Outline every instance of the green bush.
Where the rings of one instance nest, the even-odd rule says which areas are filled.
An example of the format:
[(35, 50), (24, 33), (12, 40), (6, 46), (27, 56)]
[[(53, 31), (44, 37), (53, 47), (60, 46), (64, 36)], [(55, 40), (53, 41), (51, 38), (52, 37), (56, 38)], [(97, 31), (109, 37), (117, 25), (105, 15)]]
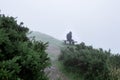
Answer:
[(110, 66), (111, 64), (110, 69), (110, 75), (112, 79), (110, 80), (120, 80), (120, 55), (118, 54), (112, 54), (110, 57)]
[(111, 65), (114, 64), (112, 67), (114, 66), (114, 67), (118, 65), (115, 65), (120, 63), (120, 62), (115, 62), (120, 58), (118, 55), (117, 57), (112, 55), (110, 52), (111, 51), (104, 51), (102, 48), (98, 49), (93, 49), (93, 47), (91, 46), (86, 46), (85, 43), (82, 43), (77, 45), (70, 47), (72, 46), (69, 46), (61, 51), (62, 53), (59, 57), (59, 59), (63, 64), (65, 68), (65, 70), (67, 70), (69, 72), (77, 73), (83, 76), (84, 76), (84, 80), (112, 80), (110, 73), (111, 71)]
[(47, 78), (44, 72), (44, 70), (49, 64), (49, 58), (48, 58), (46, 53), (45, 50), (47, 46), (47, 43), (39, 42), (34, 40), (30, 41), (26, 35), (29, 31), (29, 29), (23, 26), (23, 23), (17, 24), (17, 20), (16, 22), (15, 18), (3, 15), (0, 15), (0, 80), (47, 80)]

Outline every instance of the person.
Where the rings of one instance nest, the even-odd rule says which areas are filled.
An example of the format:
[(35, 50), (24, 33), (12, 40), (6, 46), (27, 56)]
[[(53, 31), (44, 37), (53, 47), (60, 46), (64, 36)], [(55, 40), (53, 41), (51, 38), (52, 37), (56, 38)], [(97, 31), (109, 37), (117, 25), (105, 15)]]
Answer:
[(71, 45), (73, 41), (72, 36), (72, 32), (71, 31), (67, 34), (66, 39), (67, 37), (67, 42), (68, 40)]

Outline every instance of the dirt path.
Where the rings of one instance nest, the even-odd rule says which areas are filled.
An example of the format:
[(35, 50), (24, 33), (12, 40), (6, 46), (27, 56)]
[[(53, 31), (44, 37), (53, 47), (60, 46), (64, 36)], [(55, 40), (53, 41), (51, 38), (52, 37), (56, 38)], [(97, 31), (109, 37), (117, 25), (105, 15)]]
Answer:
[(58, 57), (60, 54), (60, 48), (59, 47), (50, 45), (46, 51), (48, 53), (50, 54), (48, 54), (51, 59), (52, 66), (45, 69), (45, 71), (49, 78), (49, 80), (68, 80), (68, 79), (59, 69), (56, 65), (58, 58)]

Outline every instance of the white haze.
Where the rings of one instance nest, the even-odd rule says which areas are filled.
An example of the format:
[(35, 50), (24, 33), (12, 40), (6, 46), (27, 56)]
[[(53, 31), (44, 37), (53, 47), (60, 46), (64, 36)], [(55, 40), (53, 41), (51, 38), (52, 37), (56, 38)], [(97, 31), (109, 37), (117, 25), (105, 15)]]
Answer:
[(65, 39), (66, 33), (70, 31), (74, 32), (73, 33), (73, 39), (74, 39), (79, 42), (84, 42), (88, 45), (91, 45), (95, 47), (96, 48), (100, 48), (100, 47), (106, 50), (111, 49), (113, 53), (120, 53), (120, 8), (120, 0), (0, 0), (0, 6), (1, 12), (7, 15), (11, 16), (18, 17), (17, 19), (20, 23), (22, 20), (25, 24), (25, 26), (26, 26), (32, 30), (37, 31), (48, 34), (56, 38), (61, 40)]

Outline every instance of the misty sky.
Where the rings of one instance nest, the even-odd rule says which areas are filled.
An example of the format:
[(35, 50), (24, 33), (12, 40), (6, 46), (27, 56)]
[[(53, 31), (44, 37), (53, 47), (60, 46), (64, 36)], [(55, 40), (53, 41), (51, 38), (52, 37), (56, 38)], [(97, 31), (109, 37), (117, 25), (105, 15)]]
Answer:
[(28, 27), (31, 30), (38, 31), (43, 33), (48, 34), (56, 38), (61, 40), (65, 39), (66, 33), (70, 31), (74, 32), (73, 33), (73, 39), (77, 40), (79, 42), (84, 42), (88, 45), (91, 45), (95, 47), (95, 48), (99, 48), (101, 47), (106, 50), (110, 49), (109, 48), (115, 53), (120, 53), (120, 0), (0, 0), (0, 6), (1, 12), (7, 15), (17, 17), (18, 22), (24, 22), (24, 25)]

